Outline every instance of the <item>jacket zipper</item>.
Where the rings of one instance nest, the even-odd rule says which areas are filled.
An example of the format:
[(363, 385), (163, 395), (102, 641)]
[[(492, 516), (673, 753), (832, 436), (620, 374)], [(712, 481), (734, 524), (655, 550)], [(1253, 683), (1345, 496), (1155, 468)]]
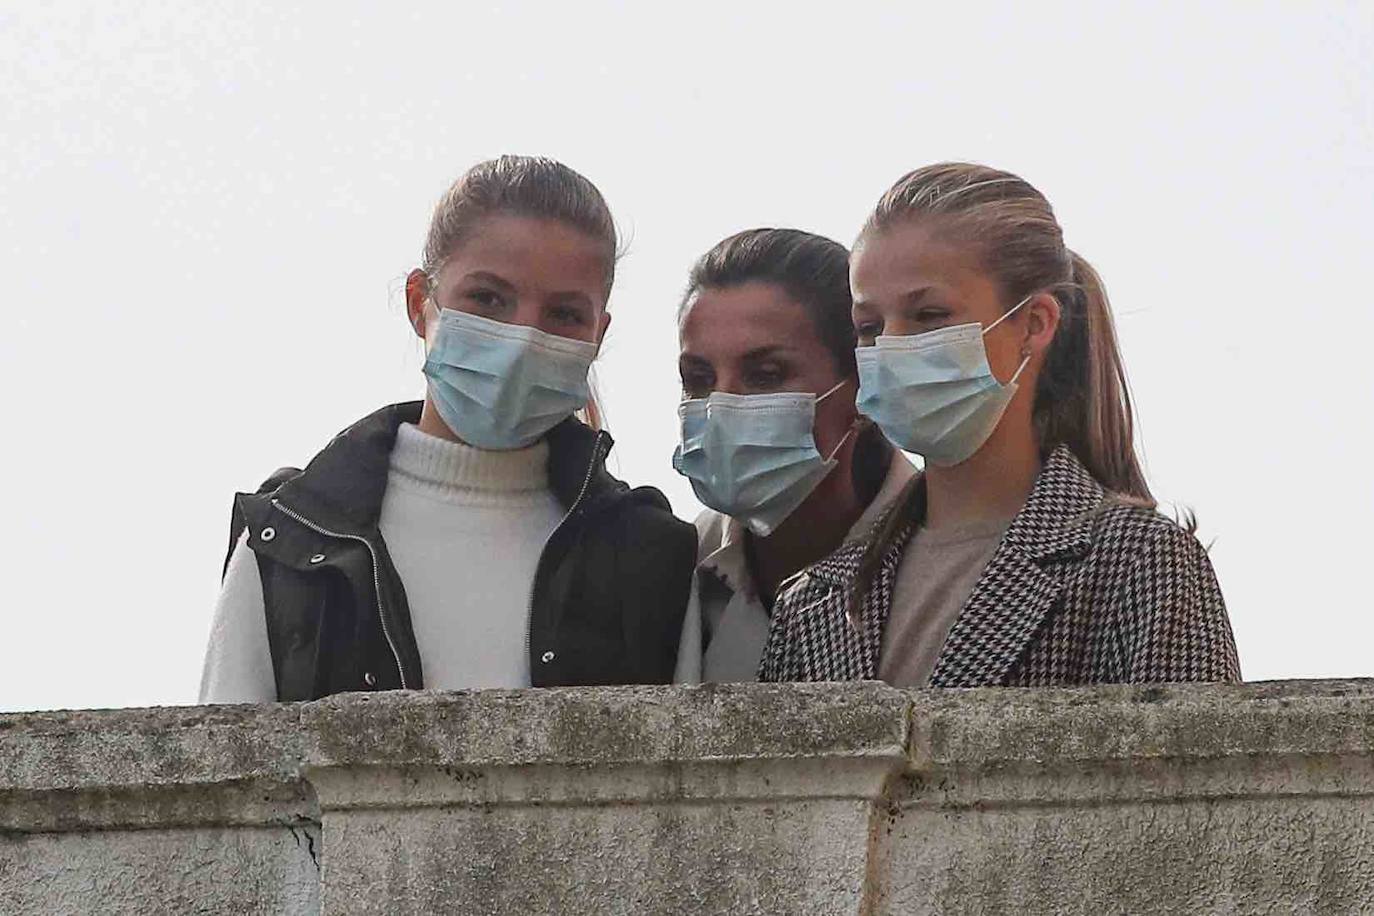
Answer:
[[(540, 579), (539, 574), (542, 570), (545, 553), (549, 545), (577, 510), (585, 497), (596, 466), (600, 458), (600, 453), (603, 443), (604, 432), (598, 431), (592, 454), (581, 489), (574, 501), (558, 524), (546, 539), (537, 566), (528, 604), (524, 643), (525, 649), (525, 657), (529, 662), (531, 654), (532, 626), (537, 586)], [(530, 674), (531, 686), (534, 682), (534, 670), (532, 665)]]
[(363, 544), (367, 549), (371, 558), (375, 592), (377, 600), (379, 618), (383, 632), (396, 664), (401, 683), (401, 689), (409, 689), (400, 655), (387, 624), (387, 613), (382, 600), (379, 569), (379, 562), (374, 546), (362, 536), (331, 531), (305, 518), (274, 499), (271, 504), (284, 514), (313, 531), (329, 537), (356, 541)]

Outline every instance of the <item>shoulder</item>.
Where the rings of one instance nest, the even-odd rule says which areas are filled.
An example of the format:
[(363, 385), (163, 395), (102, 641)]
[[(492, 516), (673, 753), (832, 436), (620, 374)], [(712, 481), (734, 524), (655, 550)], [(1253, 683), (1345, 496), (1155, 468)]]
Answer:
[(1099, 563), (1105, 562), (1115, 567), (1160, 574), (1211, 568), (1207, 552), (1193, 532), (1155, 508), (1126, 502), (1108, 497), (1097, 511), (1093, 552)]
[(270, 474), (254, 491), (240, 492), (235, 494), (233, 500), (233, 511), (235, 519), (235, 535), (240, 530), (244, 522), (260, 519), (267, 511), (274, 496), (283, 485), (297, 478), (303, 473), (299, 468), (283, 467)]
[(290, 467), (283, 467), (278, 469), (262, 482), (255, 493), (259, 495), (275, 492), (281, 485), (298, 476), (302, 473), (301, 469)]
[(1124, 667), (1121, 680), (1135, 682), (1194, 681), (1239, 681), (1240, 668), (1233, 634), (1222, 591), (1205, 547), (1189, 529), (1154, 509), (1127, 505), (1112, 505), (1104, 508), (1100, 522), (1102, 555), (1090, 577), (1093, 598), (1114, 615), (1118, 648)]
[(1095, 527), (1101, 539), (1131, 543), (1137, 545), (1179, 545), (1198, 544), (1197, 539), (1190, 530), (1156, 508), (1113, 497), (1108, 495), (1094, 512), (1096, 516)]
[(622, 532), (624, 542), (641, 547), (650, 544), (667, 544), (679, 550), (689, 550), (694, 563), (697, 544), (697, 532), (693, 525), (675, 517), (665, 496), (656, 488), (644, 486), (619, 493), (598, 514), (608, 516), (613, 525)]
[(693, 525), (674, 517), (659, 491), (643, 488), (627, 492), (588, 520), (591, 538), (582, 554), (586, 574), (602, 583), (601, 587), (621, 595), (621, 606), (636, 619), (653, 619), (679, 623), (686, 608), (697, 557), (697, 537)]

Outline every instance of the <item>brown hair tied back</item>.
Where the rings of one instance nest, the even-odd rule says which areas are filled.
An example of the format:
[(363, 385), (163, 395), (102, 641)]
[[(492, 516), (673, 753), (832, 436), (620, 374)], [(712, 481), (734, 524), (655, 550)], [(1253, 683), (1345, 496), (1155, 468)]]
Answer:
[(606, 255), (606, 290), (613, 284), (618, 248), (618, 236), (608, 205), (595, 185), (579, 173), (557, 161), (543, 157), (506, 155), (474, 165), (447, 190), (436, 206), (424, 246), (421, 267), (433, 280), (452, 251), (484, 217), (500, 214), (558, 221), (580, 231), (603, 244)]

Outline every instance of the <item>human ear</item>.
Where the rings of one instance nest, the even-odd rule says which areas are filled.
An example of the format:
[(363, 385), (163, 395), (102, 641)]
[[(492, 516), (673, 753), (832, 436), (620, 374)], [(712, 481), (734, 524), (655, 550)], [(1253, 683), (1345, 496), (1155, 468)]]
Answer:
[(596, 342), (599, 347), (602, 342), (610, 324), (612, 316), (609, 311), (603, 310), (598, 322), (598, 328), (596, 336)]
[(430, 295), (430, 281), (428, 275), (418, 268), (411, 271), (407, 276), (405, 288), (407, 312), (408, 318), (412, 328), (418, 337), (422, 339), (426, 338), (425, 304)]
[(1056, 333), (1061, 317), (1061, 306), (1056, 297), (1047, 291), (1034, 296), (1024, 307), (1027, 314), (1027, 335), (1024, 345), (1029, 353), (1042, 354), (1047, 351)]

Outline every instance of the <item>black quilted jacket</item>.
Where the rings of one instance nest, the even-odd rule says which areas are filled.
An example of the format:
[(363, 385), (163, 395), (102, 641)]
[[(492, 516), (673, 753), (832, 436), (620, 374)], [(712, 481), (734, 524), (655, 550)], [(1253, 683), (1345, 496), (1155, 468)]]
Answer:
[[(1130, 682), (1239, 681), (1240, 670), (1230, 622), (1209, 558), (1194, 536), (1154, 510), (1113, 501), (1066, 446), (1049, 456), (1027, 501), (982, 574), (950, 632), (932, 675), (931, 686), (1064, 686)], [(854, 614), (847, 613), (866, 543), (848, 543), (792, 581), (777, 598), (759, 676), (765, 682), (874, 679), (898, 561), (925, 508), (920, 490), (913, 500), (898, 500), (910, 516), (881, 557), (879, 565)]]
[[(425, 684), (405, 591), (377, 525), (389, 461), (400, 424), (419, 420), (419, 401), (383, 408), (338, 435), (303, 471), (281, 470), (256, 493), (236, 496), (229, 551), (246, 526), (262, 579), (268, 636), (279, 700), (306, 700), (348, 690), (419, 689)], [(632, 489), (607, 473), (604, 463), (612, 438), (569, 418), (549, 433), (549, 484), (567, 513), (545, 545), (532, 583), (511, 582), (512, 589), (530, 590), (528, 645), (533, 686), (670, 682), (697, 549), (694, 528), (674, 517), (663, 494), (650, 487)], [(455, 611), (462, 608), (463, 595), (454, 595)]]

